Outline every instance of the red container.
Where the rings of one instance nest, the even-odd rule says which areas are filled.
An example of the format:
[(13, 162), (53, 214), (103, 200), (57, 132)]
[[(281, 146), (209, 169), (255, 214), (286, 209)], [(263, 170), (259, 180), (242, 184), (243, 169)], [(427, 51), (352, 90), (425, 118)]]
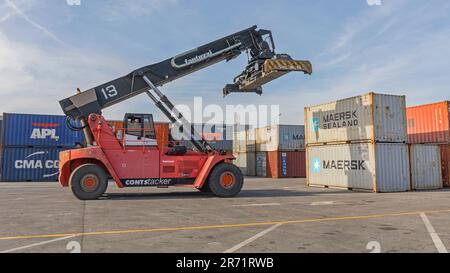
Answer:
[(450, 187), (450, 145), (446, 144), (448, 145), (440, 145), (441, 151), (441, 157), (442, 171), (442, 175), (444, 187)]
[(449, 119), (450, 108), (449, 101), (442, 102), (424, 105), (409, 107), (406, 109), (407, 117), (407, 124), (408, 140), (410, 144), (433, 143), (450, 143), (450, 117)]
[(266, 171), (267, 177), (278, 178), (294, 178), (299, 177), (303, 178), (306, 177), (306, 155), (305, 151), (289, 151), (285, 152), (281, 151), (273, 151), (271, 152), (267, 152), (267, 160)]

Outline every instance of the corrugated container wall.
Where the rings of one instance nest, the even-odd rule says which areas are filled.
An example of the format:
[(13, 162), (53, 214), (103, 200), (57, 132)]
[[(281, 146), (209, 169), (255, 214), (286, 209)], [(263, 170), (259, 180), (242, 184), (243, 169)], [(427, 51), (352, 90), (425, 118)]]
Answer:
[(2, 166), (2, 174), (1, 181), (9, 182), (14, 181), (57, 181), (58, 177), (59, 152), (65, 150), (60, 148), (3, 148), (3, 156), (1, 164)]
[(325, 104), (305, 108), (305, 119), (306, 141), (306, 145), (313, 145), (325, 143), (364, 142), (362, 141), (381, 142), (406, 143), (407, 140), (405, 107), (406, 109), (405, 96), (399, 96), (371, 93), (341, 100)]
[(308, 180), (308, 185), (313, 186), (323, 186), (362, 190), (367, 190), (379, 192), (393, 192), (408, 191), (410, 188), (410, 178), (408, 148), (407, 144), (387, 144), (357, 143), (355, 144), (346, 144), (315, 146), (309, 146), (307, 150)]
[(275, 151), (273, 152), (268, 152), (267, 161), (267, 176), (274, 178), (302, 178), (306, 177), (306, 155), (305, 151)]
[[(32, 147), (74, 147), (78, 144), (85, 144), (83, 132), (70, 130), (67, 126), (65, 116), (47, 115), (15, 114), (5, 113), (3, 116), (3, 127), (2, 131), (3, 137), (3, 147), (19, 147), (23, 146)], [(81, 126), (78, 122), (75, 126)]]
[(233, 152), (238, 152), (236, 153), (245, 152), (255, 152), (256, 150), (256, 130), (254, 129), (249, 129), (245, 130), (239, 131), (234, 131), (233, 134)]
[(256, 152), (256, 176), (261, 177), (267, 177), (267, 152)]
[(440, 145), (441, 157), (442, 176), (443, 182), (444, 187), (450, 187), (450, 145), (448, 144), (444, 144), (446, 145)]
[(424, 105), (409, 107), (406, 109), (407, 117), (407, 121), (408, 139), (409, 143), (450, 143), (450, 106), (449, 101), (442, 102)]
[(256, 176), (256, 154), (254, 153), (233, 153), (236, 159), (233, 162), (233, 164), (240, 168), (243, 174), (247, 176)]
[[(231, 151), (233, 150), (233, 125), (217, 124), (193, 124), (194, 129), (214, 148), (218, 150)], [(183, 134), (178, 132), (173, 126), (171, 132), (172, 137), (176, 140), (180, 140)], [(191, 148), (193, 147), (192, 143), (188, 140), (181, 140), (181, 144)]]
[(439, 189), (443, 187), (443, 182), (441, 172), (441, 162), (440, 149), (439, 145), (410, 144), (409, 148), (411, 172), (411, 183), (412, 189), (416, 190), (435, 189)]
[(269, 152), (270, 151), (288, 151), (305, 150), (305, 127), (302, 125), (273, 125), (265, 127), (256, 129), (256, 150), (259, 151)]
[(4, 117), (0, 116), (0, 151), (3, 144), (2, 133), (3, 118)]

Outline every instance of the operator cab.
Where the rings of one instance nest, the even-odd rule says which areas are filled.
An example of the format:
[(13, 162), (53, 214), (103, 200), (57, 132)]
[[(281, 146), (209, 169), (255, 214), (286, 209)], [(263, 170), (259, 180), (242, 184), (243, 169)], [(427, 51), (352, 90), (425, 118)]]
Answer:
[(152, 114), (144, 114), (126, 113), (124, 119), (125, 139), (125, 146), (157, 146), (156, 133)]

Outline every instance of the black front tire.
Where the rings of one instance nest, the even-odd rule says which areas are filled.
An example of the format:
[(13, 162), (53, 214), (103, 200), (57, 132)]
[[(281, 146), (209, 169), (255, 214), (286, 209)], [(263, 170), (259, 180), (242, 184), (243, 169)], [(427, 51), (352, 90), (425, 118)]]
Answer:
[(207, 182), (213, 194), (219, 197), (233, 197), (237, 195), (241, 190), (243, 186), (243, 177), (242, 173), (240, 169), (234, 165), (229, 163), (219, 163), (212, 171)]
[(210, 193), (211, 191), (211, 189), (209, 185), (209, 181), (206, 181), (202, 187), (197, 189), (200, 190), (198, 191), (205, 193)]
[(72, 173), (69, 180), (73, 194), (80, 200), (95, 200), (102, 196), (106, 191), (108, 184), (108, 176), (104, 169), (95, 164), (84, 164), (75, 169)]

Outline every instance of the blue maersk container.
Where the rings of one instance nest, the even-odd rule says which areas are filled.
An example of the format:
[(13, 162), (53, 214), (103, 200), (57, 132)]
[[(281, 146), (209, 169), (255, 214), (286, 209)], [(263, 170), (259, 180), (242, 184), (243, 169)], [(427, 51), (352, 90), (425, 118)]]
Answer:
[(65, 149), (59, 148), (16, 148), (18, 147), (8, 148), (3, 148), (2, 155), (1, 169), (2, 169), (0, 181), (8, 182), (17, 181), (21, 182), (26, 181), (57, 181), (59, 172), (58, 165), (59, 167), (59, 153)]
[(5, 113), (3, 116), (3, 121), (1, 133), (2, 135), (2, 141), (0, 146), (7, 147), (63, 147), (72, 148), (79, 144), (84, 144), (84, 137), (82, 131), (76, 131), (70, 130), (67, 126), (65, 116), (51, 115), (19, 114), (15, 114)]

